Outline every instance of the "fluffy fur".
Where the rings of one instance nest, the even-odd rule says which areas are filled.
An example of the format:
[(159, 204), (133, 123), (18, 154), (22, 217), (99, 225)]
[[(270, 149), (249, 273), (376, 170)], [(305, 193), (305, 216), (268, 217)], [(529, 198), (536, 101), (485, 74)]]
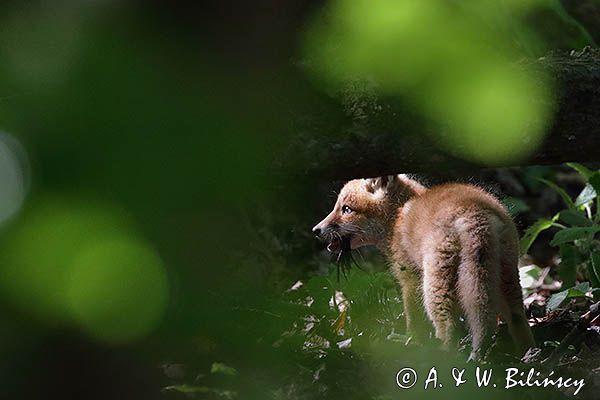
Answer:
[(393, 272), (401, 285), (408, 331), (417, 339), (426, 337), (431, 321), (435, 329), (435, 334), (448, 349), (455, 346), (459, 337), (459, 316), (464, 316), (472, 338), (471, 359), (477, 359), (480, 353), (487, 348), (496, 329), (498, 314), (506, 321), (517, 348), (521, 353), (535, 344), (524, 311), (518, 273), (518, 233), (511, 218), (500, 202), (492, 195), (473, 185), (453, 183), (427, 188), (403, 174), (381, 178), (352, 180), (343, 187), (331, 213), (313, 228), (313, 232), (330, 242), (328, 249), (335, 252), (343, 240), (349, 240), (352, 248), (373, 244), (390, 259)]

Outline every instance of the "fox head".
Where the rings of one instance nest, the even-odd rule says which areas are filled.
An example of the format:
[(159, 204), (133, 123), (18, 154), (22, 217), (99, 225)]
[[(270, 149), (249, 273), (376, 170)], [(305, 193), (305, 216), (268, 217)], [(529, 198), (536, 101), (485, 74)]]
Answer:
[(426, 190), (422, 185), (404, 175), (400, 174), (376, 178), (351, 180), (345, 184), (339, 194), (333, 209), (327, 216), (312, 229), (313, 233), (322, 239), (329, 242), (327, 249), (331, 252), (340, 251), (344, 241), (349, 242), (351, 249), (369, 245), (379, 246), (388, 237), (396, 219), (399, 208), (412, 197), (420, 194)]

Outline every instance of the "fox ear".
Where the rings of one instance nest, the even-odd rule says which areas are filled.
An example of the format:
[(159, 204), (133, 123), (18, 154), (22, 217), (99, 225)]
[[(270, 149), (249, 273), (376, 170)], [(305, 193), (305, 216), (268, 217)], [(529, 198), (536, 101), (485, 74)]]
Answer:
[(397, 175), (390, 175), (374, 178), (364, 179), (365, 190), (374, 195), (383, 197), (388, 195), (392, 198), (408, 198), (413, 196), (422, 194), (426, 190), (424, 186), (404, 174)]
[(380, 194), (385, 195), (393, 185), (397, 183), (397, 179), (398, 179), (397, 175), (390, 175), (374, 178), (364, 179), (365, 188), (369, 193), (376, 194), (376, 193)]

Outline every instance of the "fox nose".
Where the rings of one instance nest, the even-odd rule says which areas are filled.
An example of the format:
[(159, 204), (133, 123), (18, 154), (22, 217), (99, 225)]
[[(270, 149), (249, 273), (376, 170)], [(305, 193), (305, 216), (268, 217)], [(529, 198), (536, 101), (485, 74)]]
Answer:
[(315, 226), (312, 230), (313, 233), (317, 236), (319, 236), (321, 232), (321, 229), (317, 226)]

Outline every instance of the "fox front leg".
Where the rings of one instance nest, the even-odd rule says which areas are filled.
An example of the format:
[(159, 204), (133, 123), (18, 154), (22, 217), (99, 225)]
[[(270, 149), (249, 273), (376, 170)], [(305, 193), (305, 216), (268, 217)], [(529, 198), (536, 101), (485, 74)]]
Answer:
[(431, 324), (425, 314), (422, 300), (421, 287), (421, 279), (419, 274), (410, 267), (396, 266), (393, 269), (394, 274), (399, 282), (401, 287), (405, 318), (407, 327), (407, 332), (416, 343), (423, 343), (428, 339), (432, 328)]

